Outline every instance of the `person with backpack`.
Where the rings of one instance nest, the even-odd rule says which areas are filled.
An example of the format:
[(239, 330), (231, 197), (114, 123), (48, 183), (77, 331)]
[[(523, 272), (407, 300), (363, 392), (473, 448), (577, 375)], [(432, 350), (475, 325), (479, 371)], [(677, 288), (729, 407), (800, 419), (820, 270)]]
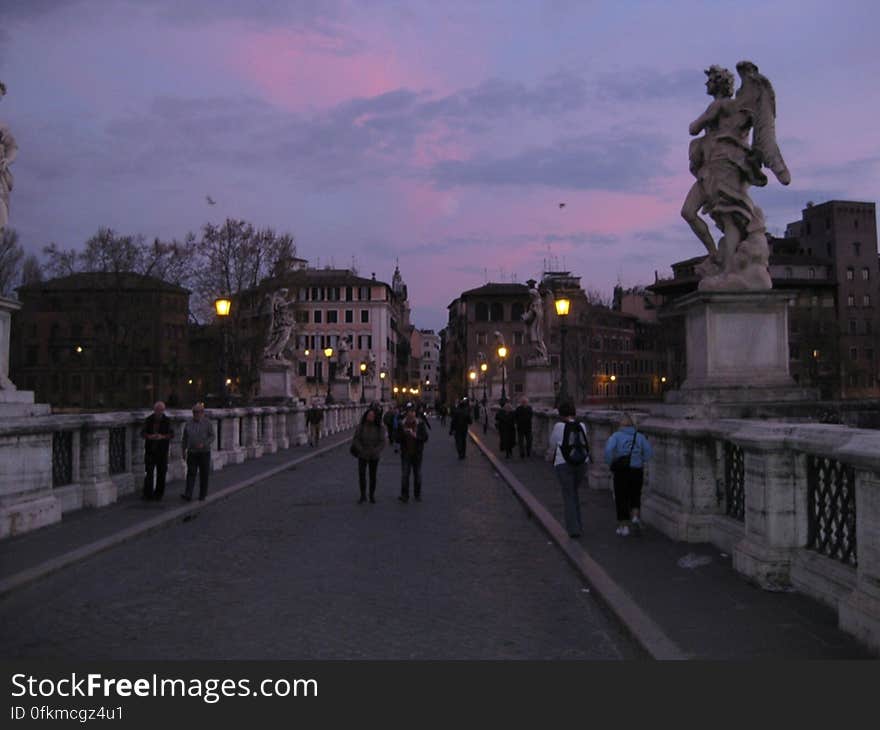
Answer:
[(449, 434), (454, 436), (458, 457), (461, 461), (466, 458), (467, 434), (472, 421), (471, 412), (466, 396), (457, 405), (452, 412), (450, 422)]
[(616, 534), (622, 537), (641, 534), (640, 502), (644, 473), (644, 465), (651, 459), (653, 454), (651, 446), (644, 434), (638, 432), (633, 417), (629, 414), (624, 414), (620, 427), (608, 440), (605, 447), (605, 460), (613, 473), (614, 491), (618, 525)]
[(549, 438), (549, 447), (553, 449), (554, 459), (554, 470), (561, 486), (564, 508), (565, 526), (570, 538), (579, 538), (583, 532), (578, 491), (586, 475), (586, 466), (589, 462), (589, 450), (588, 433), (586, 425), (575, 420), (576, 410), (572, 402), (563, 402), (559, 407), (560, 421), (555, 424)]

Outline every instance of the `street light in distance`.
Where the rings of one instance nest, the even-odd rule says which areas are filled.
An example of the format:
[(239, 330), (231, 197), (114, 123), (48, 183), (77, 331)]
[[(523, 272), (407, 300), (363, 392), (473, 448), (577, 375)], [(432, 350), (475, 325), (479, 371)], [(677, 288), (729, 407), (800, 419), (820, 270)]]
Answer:
[(555, 299), (554, 304), (556, 312), (560, 322), (560, 385), (557, 402), (557, 406), (568, 400), (565, 344), (566, 342), (567, 326), (566, 322), (570, 312), (570, 299), (563, 296)]

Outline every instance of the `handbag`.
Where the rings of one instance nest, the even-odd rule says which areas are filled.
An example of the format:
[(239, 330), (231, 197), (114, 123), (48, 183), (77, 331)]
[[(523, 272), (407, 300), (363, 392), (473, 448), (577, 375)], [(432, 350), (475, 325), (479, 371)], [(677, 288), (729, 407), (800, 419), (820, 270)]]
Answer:
[(637, 431), (634, 431), (633, 439), (631, 445), (630, 451), (627, 455), (621, 456), (614, 460), (610, 465), (610, 470), (614, 473), (622, 472), (630, 468), (631, 458), (637, 436)]

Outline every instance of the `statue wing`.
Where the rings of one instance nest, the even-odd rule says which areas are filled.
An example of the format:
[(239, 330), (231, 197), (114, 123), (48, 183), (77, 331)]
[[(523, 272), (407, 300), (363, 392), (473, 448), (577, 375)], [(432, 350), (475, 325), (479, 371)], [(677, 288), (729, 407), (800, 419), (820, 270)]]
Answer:
[(771, 169), (778, 180), (784, 185), (788, 185), (791, 180), (791, 176), (777, 143), (775, 126), (776, 110), (776, 102), (775, 93), (771, 84), (768, 79), (755, 71), (752, 81), (758, 85), (758, 94), (754, 111), (754, 125), (752, 145), (753, 154), (760, 164)]

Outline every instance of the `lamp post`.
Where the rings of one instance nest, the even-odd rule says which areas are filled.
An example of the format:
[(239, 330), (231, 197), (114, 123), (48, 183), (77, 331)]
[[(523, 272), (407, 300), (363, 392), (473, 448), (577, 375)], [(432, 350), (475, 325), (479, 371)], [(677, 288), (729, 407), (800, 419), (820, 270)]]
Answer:
[(227, 377), (228, 361), (228, 328), (226, 324), (231, 311), (231, 301), (228, 297), (222, 296), (216, 299), (214, 303), (216, 313), (221, 322), (222, 344), (221, 367), (222, 401), (224, 407), (229, 405), (228, 387), (231, 383), (231, 379)]
[(366, 363), (362, 362), (359, 367), (360, 371), (361, 394), (360, 403), (362, 404), (366, 403), (365, 396), (365, 380), (367, 367)]
[(483, 387), (483, 394), (482, 401), (484, 408), (487, 403), (487, 385), (486, 383), (488, 366), (486, 362), (482, 362), (480, 366), (481, 374), (480, 376), (482, 381)]
[(323, 353), (327, 359), (327, 393), (325, 399), (325, 404), (333, 404), (333, 397), (331, 391), (331, 360), (334, 351), (332, 347), (326, 347), (323, 351)]
[(570, 299), (563, 297), (555, 299), (555, 309), (560, 321), (560, 386), (557, 401), (557, 406), (568, 400), (565, 344), (566, 340), (567, 328), (566, 322), (570, 309)]
[(470, 382), (470, 392), (471, 400), (475, 402), (475, 392), (474, 394), (475, 387), (475, 383), (477, 376), (477, 372), (472, 366), (468, 374), (468, 378)]
[(498, 346), (497, 353), (501, 362), (502, 372), (502, 389), (500, 401), (500, 405), (503, 407), (507, 402), (506, 391), (506, 358), (508, 354), (508, 349), (505, 345)]
[(387, 375), (387, 371), (383, 368), (379, 374), (381, 386), (381, 400), (384, 404), (385, 398), (385, 382)]

